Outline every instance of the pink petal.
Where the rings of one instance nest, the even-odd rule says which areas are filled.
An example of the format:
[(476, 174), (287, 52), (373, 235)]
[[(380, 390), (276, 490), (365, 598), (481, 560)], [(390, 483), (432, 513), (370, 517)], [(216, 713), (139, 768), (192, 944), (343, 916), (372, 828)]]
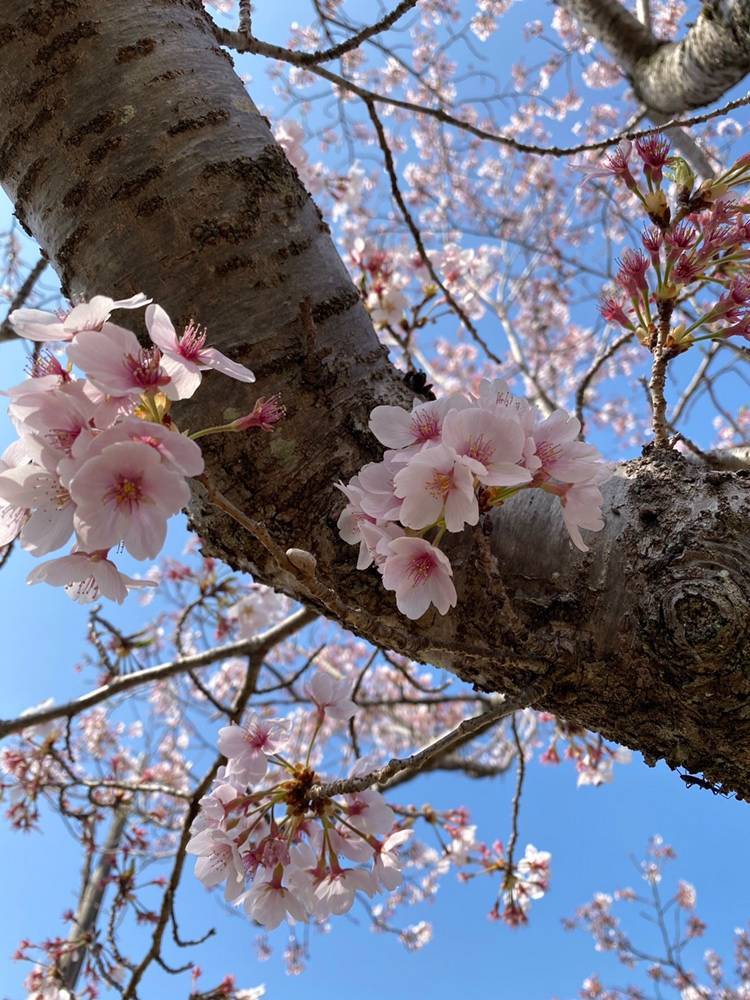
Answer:
[(250, 369), (238, 363), (231, 360), (214, 348), (206, 348), (200, 352), (200, 362), (207, 367), (218, 371), (230, 377), (243, 382), (250, 383), (255, 382), (255, 375)]

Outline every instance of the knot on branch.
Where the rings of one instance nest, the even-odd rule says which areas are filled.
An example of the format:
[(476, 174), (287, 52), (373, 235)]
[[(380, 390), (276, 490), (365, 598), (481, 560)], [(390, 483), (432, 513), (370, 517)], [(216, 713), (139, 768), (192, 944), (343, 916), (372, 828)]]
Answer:
[(715, 671), (719, 665), (724, 670), (735, 671), (743, 659), (747, 665), (747, 651), (750, 644), (750, 582), (744, 569), (750, 554), (746, 545), (738, 538), (734, 544), (713, 542), (710, 548), (687, 549), (679, 557), (666, 563), (663, 577), (655, 592), (659, 597), (659, 614), (653, 622), (653, 640), (665, 662), (681, 672), (687, 669), (690, 674)]

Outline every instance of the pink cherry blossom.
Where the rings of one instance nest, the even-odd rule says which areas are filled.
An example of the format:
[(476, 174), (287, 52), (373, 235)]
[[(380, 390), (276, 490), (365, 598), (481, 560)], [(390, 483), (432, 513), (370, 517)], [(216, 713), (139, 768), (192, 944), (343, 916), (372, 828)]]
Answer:
[(390, 553), (384, 565), (383, 582), (385, 589), (395, 591), (397, 608), (410, 619), (415, 620), (421, 617), (432, 603), (441, 614), (446, 614), (450, 608), (456, 605), (457, 597), (452, 578), (452, 570), (448, 558), (438, 549), (422, 538), (403, 537), (392, 541), (389, 546)]
[(450, 412), (446, 417), (443, 429), (443, 441), (461, 455), (475, 463), (472, 467), (481, 483), (488, 486), (517, 486), (531, 481), (531, 474), (519, 465), (526, 436), (517, 416), (509, 407), (497, 411), (475, 408)]
[(66, 314), (51, 313), (43, 310), (23, 308), (10, 313), (9, 322), (20, 336), (39, 342), (70, 341), (81, 331), (101, 331), (114, 309), (138, 309), (148, 304), (151, 300), (139, 292), (130, 298), (123, 300), (114, 300), (106, 296), (95, 296), (89, 301), (75, 306)]
[(29, 514), (21, 531), (21, 543), (32, 555), (39, 556), (47, 554), (65, 544), (73, 531), (74, 506), (70, 496), (57, 475), (32, 463), (13, 468), (0, 473), (0, 499), (11, 507), (28, 510)]
[(580, 528), (585, 528), (592, 531), (598, 531), (602, 529), (604, 524), (601, 514), (603, 499), (601, 492), (595, 482), (585, 482), (572, 485), (561, 494), (562, 510), (564, 522), (572, 541), (577, 548), (584, 552), (589, 550), (581, 535)]
[(330, 828), (327, 833), (329, 847), (338, 855), (359, 863), (367, 862), (372, 858), (373, 849), (368, 840), (361, 834), (345, 826)]
[(395, 538), (404, 537), (405, 533), (402, 527), (394, 522), (378, 523), (372, 523), (362, 520), (359, 524), (359, 529), (361, 544), (366, 550), (370, 559), (380, 571), (389, 555), (389, 545)]
[[(10, 544), (18, 535), (28, 517), (28, 511), (23, 507), (18, 507), (5, 502), (0, 502), (0, 548)], [(0, 457), (0, 474), (12, 470), (21, 463), (27, 460), (25, 449), (21, 440), (17, 440), (7, 447)]]
[(231, 779), (246, 784), (254, 784), (263, 778), (267, 769), (267, 755), (276, 753), (286, 746), (288, 739), (288, 725), (280, 722), (254, 716), (243, 725), (233, 725), (219, 729), (219, 749), (228, 759), (227, 774)]
[(388, 325), (396, 326), (400, 321), (409, 305), (409, 301), (401, 290), (391, 286), (380, 291), (374, 290), (369, 293), (366, 302), (366, 306), (375, 325), (380, 327)]
[(403, 877), (397, 850), (410, 839), (414, 831), (410, 829), (395, 831), (382, 842), (378, 842), (375, 847), (373, 870), (373, 875), (379, 886), (389, 891), (393, 891), (401, 884)]
[(82, 544), (86, 549), (105, 549), (122, 542), (128, 551), (137, 559), (155, 558), (164, 544), (167, 519), (189, 503), (190, 491), (183, 477), (171, 471), (163, 464), (157, 451), (147, 444), (127, 441), (110, 445), (97, 456), (86, 462), (70, 482), (70, 493), (76, 505), (75, 527)]
[(451, 410), (468, 406), (468, 401), (460, 394), (439, 400), (416, 404), (411, 412), (396, 406), (377, 406), (372, 410), (369, 425), (372, 432), (378, 440), (388, 448), (399, 449), (399, 459), (406, 461), (410, 455), (427, 445), (440, 443), (444, 416)]
[(151, 339), (164, 355), (164, 366), (171, 376), (184, 385), (187, 395), (191, 395), (201, 383), (201, 371), (213, 369), (242, 382), (250, 383), (255, 381), (255, 375), (246, 367), (229, 359), (215, 348), (205, 346), (206, 332), (191, 322), (185, 329), (182, 336), (178, 336), (166, 311), (160, 305), (150, 305), (146, 311), (146, 323)]
[(55, 586), (63, 586), (70, 597), (78, 603), (86, 604), (97, 600), (101, 596), (122, 604), (129, 590), (156, 586), (152, 581), (135, 579), (119, 572), (114, 564), (106, 556), (106, 552), (97, 552), (89, 553), (76, 551), (66, 556), (46, 561), (33, 569), (27, 577), (27, 583), (32, 585), (42, 582)]
[(249, 916), (268, 929), (275, 929), (289, 914), (296, 920), (303, 922), (307, 920), (307, 912), (301, 900), (288, 888), (282, 885), (280, 878), (260, 868), (252, 887), (245, 898), (244, 907)]
[(540, 899), (548, 889), (550, 873), (549, 869), (551, 856), (549, 852), (537, 850), (533, 845), (529, 844), (526, 848), (524, 857), (518, 864), (517, 869), (519, 876), (523, 879), (526, 896), (530, 899)]
[(162, 392), (170, 399), (188, 399), (196, 388), (186, 368), (177, 366), (168, 371), (159, 348), (142, 348), (132, 331), (108, 323), (101, 331), (86, 331), (79, 334), (68, 348), (68, 355), (72, 362), (84, 371), (93, 384), (103, 392), (115, 396), (140, 395), (144, 392)]
[(404, 499), (398, 514), (401, 524), (414, 529), (420, 529), (435, 523), (443, 517), (448, 531), (461, 531), (465, 524), (473, 525), (478, 522), (479, 514), (478, 502), (474, 490), (474, 477), (471, 464), (446, 445), (441, 444), (424, 449), (412, 457), (407, 466), (396, 475), (394, 480), (396, 495)]
[(97, 408), (86, 395), (80, 383), (76, 382), (39, 392), (19, 393), (9, 407), (8, 412), (20, 435), (34, 437), (61, 456), (69, 455), (73, 444), (81, 434), (89, 432)]
[(362, 533), (362, 525), (366, 523), (375, 524), (375, 518), (366, 513), (362, 507), (362, 501), (364, 497), (364, 492), (358, 476), (354, 476), (346, 485), (341, 482), (334, 484), (344, 494), (349, 502), (340, 513), (337, 523), (339, 533), (343, 540), (349, 544), (360, 544), (357, 569), (362, 570), (367, 568), (373, 563), (373, 555)]
[(388, 450), (381, 462), (366, 464), (357, 475), (361, 492), (360, 504), (363, 511), (378, 521), (398, 520), (402, 501), (394, 492), (394, 477), (402, 466), (395, 461), (397, 453)]
[(340, 869), (332, 872), (320, 881), (315, 891), (315, 897), (325, 908), (331, 914), (340, 915), (349, 911), (353, 905), (356, 893), (361, 891), (371, 896), (377, 889), (376, 883), (371, 873), (358, 869)]
[(331, 718), (346, 722), (357, 711), (355, 703), (351, 699), (352, 683), (344, 679), (337, 679), (324, 669), (318, 669), (306, 687), (306, 693), (316, 706), (321, 716), (325, 715)]
[(185, 849), (187, 853), (199, 856), (195, 868), (195, 875), (207, 888), (211, 888), (226, 880), (225, 895), (226, 902), (234, 902), (244, 890), (244, 869), (238, 848), (231, 833), (215, 828), (209, 828), (200, 831), (188, 841)]
[(114, 443), (127, 442), (146, 444), (158, 454), (166, 468), (183, 476), (199, 476), (204, 470), (204, 461), (199, 445), (184, 434), (161, 424), (126, 416), (106, 430), (76, 440), (71, 449), (71, 460), (61, 462), (58, 468), (64, 483), (69, 482), (88, 460), (100, 454), (106, 448)]
[(320, 858), (319, 854), (309, 841), (306, 840), (292, 846), (290, 853), (291, 862), (286, 872), (286, 879), (287, 883), (296, 896), (303, 901), (308, 912), (320, 917), (327, 917), (330, 913), (316, 895), (316, 890), (322, 879), (326, 877), (327, 871)]
[(579, 421), (562, 410), (557, 410), (533, 429), (533, 452), (528, 448), (525, 458), (525, 466), (535, 474), (535, 481), (551, 477), (559, 481), (569, 483), (580, 483), (589, 480), (605, 470), (597, 449), (578, 440), (580, 429)]
[[(344, 796), (345, 806), (348, 822), (362, 832), (372, 835), (381, 835), (391, 830), (395, 820), (395, 815), (383, 797), (381, 793), (374, 789), (366, 789), (359, 792)], [(352, 771), (352, 776), (359, 774), (364, 768), (355, 767)]]

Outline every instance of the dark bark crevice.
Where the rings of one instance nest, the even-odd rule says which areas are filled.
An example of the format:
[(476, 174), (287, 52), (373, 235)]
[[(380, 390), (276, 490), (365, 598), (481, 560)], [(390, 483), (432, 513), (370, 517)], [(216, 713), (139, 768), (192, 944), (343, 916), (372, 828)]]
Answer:
[[(248, 411), (257, 396), (282, 391), (289, 417), (273, 435), (209, 437), (204, 447), (212, 480), (234, 503), (264, 525), (278, 547), (310, 550), (317, 559), (318, 580), (342, 601), (341, 622), (372, 641), (444, 667), (485, 689), (533, 693), (534, 704), (644, 752), (648, 760), (664, 758), (750, 798), (750, 586), (743, 570), (749, 555), (750, 476), (742, 472), (710, 473), (672, 453), (627, 464), (606, 488), (606, 526), (585, 556), (571, 548), (552, 497), (520, 494), (478, 528), (450, 540), (460, 606), (446, 618), (431, 613), (415, 624), (400, 617), (374, 571), (356, 572), (356, 551), (340, 541), (334, 524), (344, 501), (333, 485), (380, 455), (367, 423), (372, 406), (385, 402), (409, 405), (412, 395), (389, 363), (322, 218), (215, 42), (203, 7), (192, 0), (70, 0), (38, 5), (37, 20), (24, 20), (27, 4), (16, 0), (5, 4), (8, 25), (0, 70), (0, 175), (5, 188), (72, 294), (124, 297), (141, 290), (159, 300), (179, 323), (192, 317), (208, 326), (212, 343), (254, 368), (259, 380), (253, 388), (209, 374), (196, 397), (177, 413), (183, 427), (218, 424)], [(302, 600), (321, 606), (307, 583), (213, 506), (198, 486), (190, 514), (209, 551)], [(48, 60), (55, 87), (39, 85), (29, 97), (28, 69), (50, 36), (95, 21), (98, 30)], [(315, 329), (301, 317), (309, 305)]]

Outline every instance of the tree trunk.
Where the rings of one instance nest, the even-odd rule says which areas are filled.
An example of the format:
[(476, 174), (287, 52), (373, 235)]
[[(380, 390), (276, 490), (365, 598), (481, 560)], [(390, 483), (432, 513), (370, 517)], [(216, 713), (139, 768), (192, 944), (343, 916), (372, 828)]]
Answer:
[[(215, 424), (249, 410), (256, 396), (281, 391), (290, 415), (273, 435), (209, 437), (205, 452), (211, 476), (235, 504), (264, 525), (276, 545), (311, 550), (317, 559), (317, 584), (338, 593), (341, 623), (374, 642), (449, 669), (485, 689), (528, 694), (533, 704), (644, 752), (648, 761), (664, 758), (750, 797), (750, 585), (747, 579), (750, 475), (707, 472), (670, 453), (629, 463), (606, 489), (606, 526), (585, 556), (571, 548), (552, 497), (520, 494), (480, 526), (451, 541), (460, 606), (446, 618), (430, 612), (416, 624), (401, 618), (375, 571), (356, 572), (356, 551), (339, 540), (335, 524), (344, 500), (332, 485), (380, 454), (367, 428), (369, 411), (380, 402), (409, 404), (410, 394), (386, 357), (320, 216), (213, 37), (208, 17), (197, 0), (55, 0), (30, 6), (22, 0), (5, 0), (0, 28), (0, 175), (21, 219), (45, 249), (70, 295), (149, 293), (179, 321), (192, 317), (208, 326), (212, 343), (257, 371), (255, 388), (208, 375), (195, 399), (177, 414), (182, 427)], [(312, 587), (209, 503), (199, 488), (190, 514), (209, 551), (313, 606)], [(315, 330), (301, 321), (305, 300), (310, 300)]]

